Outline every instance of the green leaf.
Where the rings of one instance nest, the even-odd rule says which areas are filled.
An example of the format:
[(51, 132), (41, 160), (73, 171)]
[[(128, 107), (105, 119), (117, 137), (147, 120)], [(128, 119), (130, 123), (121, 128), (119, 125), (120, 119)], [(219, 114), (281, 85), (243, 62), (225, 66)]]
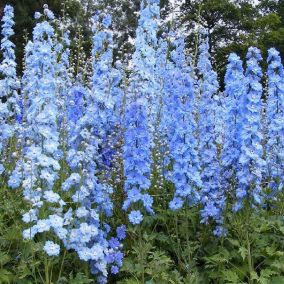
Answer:
[(5, 269), (0, 269), (0, 283), (10, 283), (10, 278), (11, 280), (12, 273)]
[(69, 284), (88, 284), (93, 282), (93, 280), (92, 279), (88, 279), (88, 278), (85, 274), (81, 273), (77, 273), (76, 277), (74, 279), (70, 279), (69, 282)]
[(230, 238), (227, 238), (227, 239), (232, 245), (236, 247), (240, 247), (240, 244), (238, 240)]
[(229, 283), (237, 284), (240, 283), (240, 280), (236, 272), (231, 270), (224, 270), (223, 273), (224, 280), (225, 280)]
[(240, 247), (238, 251), (240, 254), (243, 260), (245, 260), (248, 254), (248, 252), (246, 248), (244, 247)]
[(260, 274), (260, 283), (266, 284), (267, 282), (268, 284), (268, 280), (272, 278), (270, 277), (278, 274), (278, 273), (270, 269), (263, 269)]
[(283, 284), (284, 282), (284, 276), (276, 276), (278, 277), (274, 277), (270, 280), (269, 284)]
[(0, 266), (3, 266), (8, 263), (11, 259), (11, 258), (8, 254), (4, 252), (0, 252)]
[(253, 280), (257, 280), (258, 282), (259, 279), (258, 274), (254, 271), (250, 273), (250, 278)]

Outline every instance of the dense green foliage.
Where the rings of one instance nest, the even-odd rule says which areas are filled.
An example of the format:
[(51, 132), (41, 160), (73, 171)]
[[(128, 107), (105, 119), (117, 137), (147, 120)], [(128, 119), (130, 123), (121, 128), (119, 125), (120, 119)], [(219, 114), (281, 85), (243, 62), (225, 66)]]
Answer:
[[(242, 283), (279, 284), (284, 283), (284, 232), (283, 215), (284, 209), (283, 196), (279, 196), (278, 202), (269, 211), (260, 209), (256, 212), (246, 208), (238, 214), (227, 212), (226, 223), (228, 230), (228, 236), (219, 239), (213, 236), (211, 226), (203, 227), (200, 223), (198, 209), (183, 210), (177, 213), (167, 209), (167, 204), (170, 200), (172, 188), (165, 184), (163, 189), (159, 191), (155, 190), (155, 194), (161, 196), (157, 201), (154, 208), (157, 214), (146, 218), (142, 225), (129, 230), (124, 250), (126, 256), (122, 270), (117, 278), (112, 279), (109, 283), (131, 284), (142, 283), (154, 283), (161, 284), (173, 283), (180, 284), (233, 283), (237, 284)], [(0, 195), (0, 283), (69, 283), (76, 284), (95, 283), (88, 271), (88, 267), (86, 263), (81, 262), (69, 252), (68, 254), (62, 253), (60, 257), (48, 261), (41, 248), (42, 244), (29, 241), (23, 241), (21, 234), (23, 227), (21, 216), (25, 205), (21, 196), (10, 189), (2, 189)], [(119, 223), (127, 220), (122, 211), (117, 211), (115, 221)], [(53, 271), (51, 279), (45, 280), (46, 268)], [(165, 198), (165, 189), (169, 194), (169, 198)], [(117, 201), (121, 195), (117, 189)]]

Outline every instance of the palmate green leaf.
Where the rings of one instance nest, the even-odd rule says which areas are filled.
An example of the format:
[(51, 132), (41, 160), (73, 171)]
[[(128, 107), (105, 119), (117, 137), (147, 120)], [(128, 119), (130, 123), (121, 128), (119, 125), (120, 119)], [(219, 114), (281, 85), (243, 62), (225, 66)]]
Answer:
[(161, 242), (162, 243), (166, 244), (170, 244), (170, 241), (169, 236), (163, 233), (161, 233), (157, 235), (156, 240)]
[(280, 272), (284, 272), (284, 258), (282, 257), (283, 258), (278, 258), (271, 263), (270, 265), (273, 269), (274, 268)]
[(5, 269), (0, 269), (0, 283), (10, 283), (13, 277), (13, 276), (12, 272), (9, 271)]
[(94, 283), (94, 280), (88, 278), (85, 274), (81, 273), (77, 273), (75, 278), (73, 278), (72, 275), (68, 283), (71, 284), (85, 284)]
[(226, 282), (227, 283), (238, 284), (240, 283), (240, 279), (236, 272), (231, 270), (225, 270), (221, 273), (223, 273), (223, 277)]
[[(19, 279), (23, 279), (29, 276), (33, 276), (31, 275), (33, 274), (27, 262), (23, 261), (21, 261), (21, 262), (17, 267), (17, 274)], [(35, 267), (41, 263), (35, 261), (33, 263), (32, 261), (32, 266)]]
[(35, 284), (30, 280), (22, 279), (18, 280), (18, 279), (14, 282), (17, 284)]
[(276, 276), (278, 277), (274, 277), (270, 279), (269, 284), (283, 284), (284, 282), (284, 276)]
[(238, 251), (240, 254), (243, 260), (245, 260), (248, 254), (248, 252), (246, 248), (244, 247), (240, 247)]
[(253, 270), (250, 274), (250, 278), (253, 280), (259, 281), (259, 279), (258, 274), (254, 271)]
[(260, 283), (263, 284), (269, 283), (269, 281), (272, 277), (273, 276), (277, 275), (278, 273), (276, 271), (269, 269), (263, 269), (260, 273)]
[(11, 258), (8, 254), (4, 252), (0, 252), (0, 266), (3, 266), (8, 263), (11, 259)]
[(132, 278), (130, 279), (125, 279), (121, 281), (118, 281), (117, 284), (142, 284), (137, 280)]
[(228, 263), (231, 258), (229, 251), (224, 248), (220, 248), (220, 252), (209, 257), (204, 257), (204, 258), (208, 264), (215, 264)]
[(230, 238), (227, 238), (227, 239), (232, 245), (236, 247), (240, 247), (240, 242), (238, 240)]
[(12, 227), (9, 227), (9, 230), (6, 230), (3, 235), (3, 238), (7, 240), (12, 242), (15, 241), (20, 241), (22, 240), (22, 236), (21, 231), (22, 231), (22, 227), (15, 224), (14, 223)]

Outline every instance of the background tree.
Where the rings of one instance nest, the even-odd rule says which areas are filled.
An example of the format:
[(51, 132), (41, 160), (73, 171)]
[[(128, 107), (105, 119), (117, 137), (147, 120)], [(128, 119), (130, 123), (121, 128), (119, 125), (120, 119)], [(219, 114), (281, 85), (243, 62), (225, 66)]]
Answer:
[[(173, 19), (179, 27), (179, 31), (186, 37), (187, 48), (191, 51), (196, 50), (196, 32), (200, 26), (207, 29), (213, 64), (218, 73), (219, 77), (223, 77), (225, 70), (224, 66), (229, 52), (235, 52), (244, 59), (248, 46), (256, 46), (262, 50), (264, 55), (268, 48), (274, 47), (279, 51), (282, 58), (284, 54), (284, 2), (280, 0), (259, 0), (257, 5), (254, 0), (238, 0), (234, 1), (226, 0), (186, 0), (182, 1), (168, 0), (160, 0), (161, 8), (161, 17), (162, 23), (170, 23)], [(31, 33), (31, 29), (35, 24), (33, 17), (35, 11), (41, 11), (43, 4), (47, 3), (56, 16), (67, 15), (73, 27), (71, 38), (77, 33), (79, 26), (82, 30), (83, 47), (88, 54), (91, 48), (90, 33), (90, 17), (97, 10), (106, 11), (112, 15), (116, 48), (115, 57), (124, 58), (132, 51), (140, 4), (140, 0), (129, 1), (125, 0), (82, 0), (78, 1), (74, 0), (2, 0), (0, 4), (0, 16), (2, 16), (4, 5), (11, 4), (15, 9), (15, 19), (16, 23), (14, 41), (17, 47), (16, 52), (17, 59), (21, 58), (23, 53), (23, 45), (26, 41), (25, 37)]]
[(195, 32), (201, 27), (207, 29), (208, 33), (210, 47), (210, 51), (213, 57), (213, 62), (219, 74), (224, 72), (224, 64), (229, 53), (235, 52), (244, 58), (247, 48), (252, 45), (257, 46), (264, 52), (269, 48), (274, 46), (279, 50), (282, 58), (284, 54), (284, 2), (275, 0), (260, 0), (256, 6), (255, 1), (247, 1), (239, 0), (235, 1), (223, 0), (185, 0), (184, 4), (181, 6), (182, 24), (181, 28), (187, 32), (187, 47), (194, 50), (195, 44)]

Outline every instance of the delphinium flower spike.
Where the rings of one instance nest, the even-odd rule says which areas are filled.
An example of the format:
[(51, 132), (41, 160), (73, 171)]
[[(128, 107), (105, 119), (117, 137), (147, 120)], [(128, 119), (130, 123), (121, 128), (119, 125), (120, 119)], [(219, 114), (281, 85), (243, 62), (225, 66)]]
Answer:
[[(31, 239), (37, 234), (53, 230), (56, 234), (63, 229), (63, 219), (61, 215), (65, 203), (57, 192), (54, 191), (54, 185), (58, 178), (58, 173), (60, 169), (60, 165), (58, 160), (60, 156), (59, 135), (57, 122), (58, 114), (56, 84), (55, 76), (56, 56), (54, 49), (54, 30), (48, 21), (44, 21), (37, 24), (33, 32), (33, 42), (28, 42), (26, 50), (26, 63), (25, 80), (28, 93), (26, 104), (26, 109), (23, 119), (25, 123), (24, 136), (26, 141), (23, 149), (24, 156), (17, 166), (9, 180), (10, 185), (14, 187), (20, 184), (20, 176), (22, 179), (22, 185), (24, 198), (30, 206), (30, 210), (23, 215), (23, 220), (30, 226), (23, 233), (24, 238)], [(58, 255), (59, 251), (57, 245), (47, 241), (44, 248), (47, 253), (51, 255)], [(43, 210), (45, 211), (44, 218), (40, 217)]]
[[(118, 142), (120, 133), (120, 111), (122, 99), (122, 92), (120, 88), (120, 82), (122, 78), (119, 68), (112, 67), (114, 62), (113, 51), (114, 46), (113, 39), (113, 33), (111, 29), (112, 19), (110, 15), (98, 11), (93, 18), (93, 24), (92, 28), (93, 32), (92, 64), (93, 68), (92, 85), (92, 91), (95, 103), (96, 111), (96, 117), (95, 121), (97, 124), (95, 135), (99, 138), (99, 155), (97, 159), (97, 163), (99, 171), (104, 171), (104, 178), (108, 179), (111, 174), (111, 168), (114, 156), (117, 153), (115, 147)], [(119, 67), (119, 63), (115, 64)]]
[(123, 149), (124, 169), (125, 183), (124, 188), (127, 195), (123, 205), (124, 210), (132, 210), (129, 215), (129, 219), (132, 224), (138, 224), (142, 222), (144, 214), (140, 211), (143, 207), (148, 213), (153, 214), (152, 205), (154, 200), (147, 192), (151, 184), (151, 169), (152, 157), (151, 148), (153, 145), (153, 133), (156, 125), (160, 98), (157, 92), (159, 89), (156, 78), (156, 56), (158, 44), (157, 36), (159, 13), (159, 1), (155, 0), (141, 0), (140, 15), (136, 32), (135, 49), (130, 66), (131, 72), (130, 81), (128, 89), (129, 94), (126, 101), (126, 109), (124, 119), (124, 144)]
[(241, 59), (234, 52), (229, 56), (225, 79), (225, 105), (226, 109), (225, 120), (225, 136), (221, 159), (222, 159), (222, 186), (229, 191), (235, 191), (237, 182), (236, 177), (239, 166), (240, 146), (241, 148), (240, 139), (241, 115), (241, 108), (245, 92), (246, 91), (244, 82), (245, 82), (244, 72)]
[[(122, 208), (126, 210), (135, 208), (135, 203), (137, 208), (138, 209), (144, 207), (147, 212), (151, 214), (153, 213), (152, 207), (153, 199), (147, 192), (147, 190), (150, 186), (151, 160), (150, 139), (147, 122), (147, 114), (145, 102), (140, 99), (135, 102), (130, 102), (126, 109), (125, 118), (124, 117), (126, 127), (124, 135), (123, 157), (124, 159), (124, 168), (125, 184), (124, 186), (127, 196)], [(134, 210), (129, 213), (129, 221), (133, 224), (138, 224), (142, 222), (143, 216), (140, 210)], [(142, 205), (140, 208), (139, 203)]]
[(238, 171), (238, 187), (236, 193), (237, 201), (233, 210), (239, 210), (243, 205), (243, 200), (248, 200), (250, 204), (260, 204), (262, 199), (261, 194), (261, 183), (265, 167), (265, 162), (263, 159), (263, 148), (262, 143), (263, 137), (261, 123), (261, 110), (262, 106), (261, 99), (263, 89), (261, 84), (262, 72), (259, 62), (262, 60), (260, 50), (254, 47), (250, 47), (247, 54), (247, 66), (245, 74), (246, 78), (246, 90), (244, 98), (242, 102), (242, 114), (240, 140), (241, 140), (241, 151), (239, 161), (240, 168)]
[(209, 46), (207, 33), (202, 31), (201, 36), (201, 43), (199, 49), (200, 52), (197, 66), (200, 76), (199, 83), (200, 93), (198, 125), (199, 137), (199, 151), (201, 166), (201, 178), (203, 183), (201, 193), (201, 201), (203, 208), (201, 212), (202, 218), (202, 222), (207, 223), (211, 217), (217, 224), (214, 234), (219, 235), (223, 234), (223, 218), (222, 214), (225, 204), (225, 198), (223, 189), (220, 183), (220, 166), (218, 158), (217, 139), (217, 133), (215, 127), (216, 122), (215, 109), (217, 109), (215, 97), (216, 96), (219, 86), (216, 73), (213, 69), (210, 61)]
[(140, 97), (144, 99), (147, 103), (146, 109), (147, 113), (147, 118), (149, 121), (150, 132), (153, 133), (156, 120), (157, 120), (160, 98), (159, 86), (156, 75), (156, 67), (158, 43), (157, 35), (158, 29), (158, 22), (160, 18), (159, 0), (142, 0), (140, 8), (140, 17), (138, 21), (138, 25), (136, 31), (136, 35), (134, 47), (136, 48), (132, 58), (132, 78), (135, 83), (135, 89), (139, 89)]
[(171, 53), (171, 62), (167, 63), (173, 66), (168, 68), (167, 79), (165, 82), (165, 97), (164, 108), (167, 127), (167, 140), (168, 140), (170, 156), (173, 161), (173, 168), (170, 179), (175, 184), (175, 192), (173, 200), (170, 203), (170, 207), (173, 211), (182, 208), (184, 204), (187, 206), (191, 206), (195, 204), (199, 201), (199, 196), (198, 189), (202, 184), (199, 172), (200, 168), (197, 147), (197, 141), (195, 135), (196, 124), (194, 118), (193, 112), (194, 92), (191, 67), (188, 64), (185, 57), (185, 43), (183, 38), (173, 40), (174, 49)]
[[(72, 201), (77, 205), (77, 209), (71, 213), (73, 220), (69, 226), (69, 230), (70, 237), (65, 243), (67, 248), (75, 250), (78, 254), (80, 259), (90, 262), (91, 272), (96, 275), (99, 283), (107, 283), (108, 267), (110, 264), (112, 273), (116, 273), (122, 264), (121, 239), (114, 238), (108, 239), (111, 229), (107, 223), (107, 218), (112, 217), (113, 206), (110, 196), (112, 193), (112, 187), (100, 180), (100, 174), (98, 166), (98, 156), (102, 146), (101, 140), (106, 134), (105, 129), (111, 129), (112, 121), (108, 118), (113, 116), (113, 105), (108, 105), (104, 108), (103, 103), (108, 101), (109, 92), (110, 84), (110, 74), (112, 51), (108, 50), (105, 54), (103, 48), (105, 41), (109, 35), (104, 32), (97, 31), (96, 26), (102, 24), (99, 22), (94, 22), (93, 52), (99, 48), (103, 55), (102, 62), (98, 63), (98, 67), (94, 65), (93, 85), (92, 90), (83, 87), (80, 82), (75, 86), (72, 87), (69, 93), (70, 100), (67, 101), (68, 117), (68, 144), (67, 161), (72, 172), (62, 185), (62, 190), (70, 192), (72, 197)], [(102, 19), (104, 24), (109, 26), (109, 18), (106, 14)], [(99, 21), (97, 15), (94, 20)], [(99, 57), (95, 58), (99, 62)], [(102, 75), (100, 84), (98, 83)], [(102, 132), (98, 132), (101, 128)]]
[(267, 175), (271, 182), (270, 185), (274, 193), (282, 189), (284, 185), (284, 71), (279, 52), (276, 49), (272, 48), (268, 50), (268, 69), (267, 73), (268, 77), (268, 95), (266, 113), (268, 130), (267, 137), (266, 151), (267, 171)]
[[(0, 133), (0, 153), (9, 149), (8, 143), (8, 139), (14, 135), (15, 122), (15, 118), (19, 112), (18, 99), (18, 95), (19, 81), (16, 74), (15, 49), (15, 45), (11, 42), (11, 38), (14, 34), (13, 28), (14, 24), (14, 10), (12, 6), (6, 5), (4, 9), (4, 15), (2, 19), (2, 28), (1, 33), (3, 37), (1, 40), (1, 50), (3, 55), (3, 59), (0, 63), (0, 85), (0, 124), (1, 128)], [(0, 164), (0, 175), (4, 170), (4, 166), (2, 163), (8, 162), (9, 157), (7, 153), (2, 153)]]

